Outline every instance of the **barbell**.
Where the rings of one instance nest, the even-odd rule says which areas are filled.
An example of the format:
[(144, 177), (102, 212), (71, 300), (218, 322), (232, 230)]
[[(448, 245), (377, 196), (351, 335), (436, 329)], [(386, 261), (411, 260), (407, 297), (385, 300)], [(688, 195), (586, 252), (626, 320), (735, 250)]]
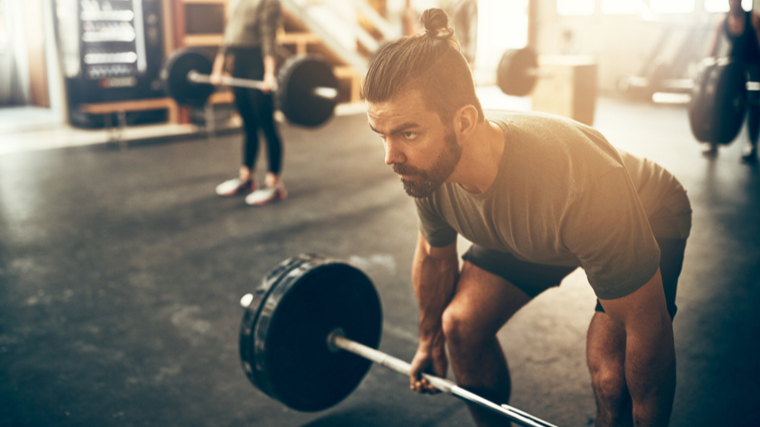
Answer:
[(748, 91), (757, 93), (760, 88), (760, 83), (746, 80), (744, 67), (740, 64), (732, 61), (728, 58), (705, 58), (700, 62), (697, 77), (691, 93), (691, 98), (688, 108), (688, 115), (691, 129), (694, 136), (698, 141), (716, 144), (729, 144), (736, 138), (741, 129), (748, 102)]
[[(325, 123), (332, 115), (339, 97), (338, 82), (330, 65), (314, 54), (290, 57), (283, 65), (278, 74), (276, 87), (272, 88), (277, 106), (290, 123), (306, 127), (316, 127)], [(180, 104), (200, 107), (204, 105), (215, 90), (209, 79), (213, 66), (211, 59), (201, 52), (195, 50), (183, 49), (174, 52), (166, 61), (160, 74), (166, 93)], [(222, 76), (220, 84), (226, 86), (262, 90), (263, 81)]]
[[(373, 362), (408, 376), (411, 368), (408, 363), (377, 350), (380, 341), (382, 325), (382, 311), (379, 297), (373, 283), (360, 269), (339, 260), (314, 254), (307, 254), (287, 259), (266, 275), (257, 290), (240, 298), (244, 311), (239, 338), (239, 350), (243, 369), (250, 381), (264, 393), (293, 409), (301, 411), (318, 411), (334, 406), (345, 398), (359, 385)], [(530, 427), (557, 427), (549, 423), (511, 406), (492, 402), (445, 379), (427, 374), (423, 374), (432, 386), (441, 391), (499, 414), (520, 425)]]
[(521, 49), (511, 49), (506, 51), (503, 55), (497, 68), (497, 84), (504, 94), (515, 96), (524, 96), (530, 93), (533, 89), (538, 78), (554, 76), (552, 72), (539, 67), (536, 53), (531, 47), (526, 47)]

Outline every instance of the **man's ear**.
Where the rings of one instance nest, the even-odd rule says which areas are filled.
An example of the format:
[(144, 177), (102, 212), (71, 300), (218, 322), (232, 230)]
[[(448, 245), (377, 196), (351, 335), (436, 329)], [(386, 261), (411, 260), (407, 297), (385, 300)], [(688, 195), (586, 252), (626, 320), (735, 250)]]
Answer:
[(468, 104), (461, 107), (454, 115), (454, 130), (461, 138), (466, 138), (473, 133), (478, 122), (478, 110), (472, 105)]

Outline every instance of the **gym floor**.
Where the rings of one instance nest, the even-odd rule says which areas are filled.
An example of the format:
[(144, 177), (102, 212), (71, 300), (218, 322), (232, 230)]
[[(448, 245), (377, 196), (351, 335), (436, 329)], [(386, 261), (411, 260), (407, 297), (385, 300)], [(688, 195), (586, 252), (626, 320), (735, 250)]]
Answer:
[[(350, 261), (371, 276), (382, 298), (385, 319), (381, 350), (409, 361), (416, 348), (417, 309), (410, 282), (410, 264), (417, 233), (414, 205), (383, 160), (383, 147), (361, 114), (339, 116), (317, 131), (283, 127), (286, 150), (284, 177), (290, 196), (283, 202), (259, 208), (246, 207), (242, 198), (221, 199), (214, 195), (214, 186), (234, 174), (239, 161), (240, 135), (182, 139), (160, 144), (134, 144), (125, 150), (105, 144), (0, 155), (0, 426), (456, 426), (472, 425), (464, 404), (453, 397), (418, 395), (408, 390), (407, 378), (375, 365), (358, 388), (345, 401), (322, 413), (299, 413), (288, 409), (252, 387), (242, 371), (238, 354), (239, 298), (257, 287), (263, 275), (285, 258), (302, 253), (321, 253)], [(595, 126), (616, 146), (658, 162), (676, 174), (688, 191), (695, 214), (678, 293), (675, 327), (679, 380), (671, 426), (760, 426), (760, 226), (760, 168), (738, 163), (745, 132), (714, 159), (706, 159), (691, 135), (684, 107), (644, 105), (604, 98), (598, 102)], [(594, 425), (595, 407), (585, 364), (585, 332), (594, 309), (594, 296), (581, 269), (525, 307), (499, 334), (513, 373), (513, 405), (560, 426)]]

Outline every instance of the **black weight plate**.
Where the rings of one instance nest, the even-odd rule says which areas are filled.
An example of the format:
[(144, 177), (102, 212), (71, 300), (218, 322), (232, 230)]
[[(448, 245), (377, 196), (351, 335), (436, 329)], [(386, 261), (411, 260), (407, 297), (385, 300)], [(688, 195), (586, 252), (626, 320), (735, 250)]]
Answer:
[(538, 66), (536, 53), (532, 49), (526, 48), (514, 50), (507, 50), (501, 58), (497, 71), (497, 83), (502, 92), (508, 95), (515, 96), (525, 96), (531, 92), (535, 84), (537, 77), (527, 72), (532, 69), (537, 69)]
[(313, 90), (317, 87), (326, 87), (338, 89), (338, 82), (329, 64), (314, 55), (291, 57), (283, 66), (279, 74), (278, 89), (279, 107), (290, 123), (306, 127), (317, 127), (325, 123), (332, 115), (338, 99), (328, 99), (313, 95)]
[(253, 368), (249, 362), (253, 356), (253, 342), (251, 338), (252, 329), (256, 322), (263, 303), (276, 283), (280, 281), (292, 270), (312, 260), (314, 256), (308, 255), (301, 255), (301, 256), (290, 258), (284, 261), (278, 266), (268, 273), (263, 279), (259, 287), (254, 291), (252, 300), (245, 311), (240, 331), (239, 344), (239, 350), (244, 371), (251, 381), (254, 382), (253, 375)]
[(697, 140), (717, 144), (729, 144), (735, 139), (739, 132), (744, 118), (746, 107), (746, 91), (744, 71), (742, 66), (734, 62), (706, 60), (702, 64), (692, 92), (688, 112), (691, 130)]
[(211, 73), (213, 65), (212, 61), (203, 53), (191, 50), (177, 50), (167, 60), (161, 72), (161, 77), (166, 93), (180, 104), (188, 105), (196, 107), (202, 107), (206, 102), (215, 89), (211, 84), (198, 84), (190, 82), (187, 78), (188, 73), (193, 70), (197, 71), (198, 73), (207, 75)]
[(331, 352), (326, 345), (327, 335), (336, 328), (342, 328), (348, 338), (374, 348), (379, 345), (382, 323), (382, 315), (379, 297), (370, 279), (359, 270), (343, 262), (316, 255), (303, 255), (280, 265), (274, 275), (270, 274), (262, 287), (269, 287), (263, 300), (257, 304), (255, 299), (246, 311), (241, 328), (240, 348), (243, 367), (252, 383), (267, 394), (294, 409), (302, 411), (316, 411), (328, 408), (340, 402), (358, 386), (371, 365), (370, 361), (345, 351)]

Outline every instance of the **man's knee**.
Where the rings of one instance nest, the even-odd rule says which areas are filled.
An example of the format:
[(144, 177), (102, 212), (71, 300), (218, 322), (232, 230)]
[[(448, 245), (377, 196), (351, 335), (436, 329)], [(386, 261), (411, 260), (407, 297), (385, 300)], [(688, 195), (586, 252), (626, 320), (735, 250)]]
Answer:
[(458, 349), (477, 345), (478, 341), (482, 339), (480, 336), (482, 333), (474, 324), (472, 317), (464, 310), (458, 307), (449, 306), (445, 310), (442, 317), (442, 329), (447, 342), (450, 348)]
[(615, 362), (610, 362), (590, 366), (593, 387), (598, 402), (609, 410), (613, 410), (624, 405), (626, 401), (629, 397), (624, 374), (624, 368)]

